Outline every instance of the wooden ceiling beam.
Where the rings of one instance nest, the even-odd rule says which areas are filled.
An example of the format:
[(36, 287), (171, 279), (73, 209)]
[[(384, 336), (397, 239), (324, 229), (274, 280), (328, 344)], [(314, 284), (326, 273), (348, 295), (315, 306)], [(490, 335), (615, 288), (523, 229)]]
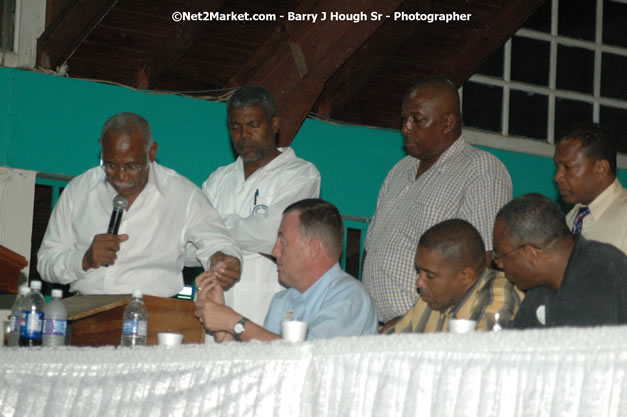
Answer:
[[(382, 64), (396, 53), (403, 43), (412, 37), (419, 25), (415, 24), (404, 25), (389, 19), (384, 22), (381, 26), (342, 66), (327, 82), (322, 93), (314, 107), (315, 112), (325, 117), (333, 117), (333, 113), (340, 110), (352, 100), (357, 93), (361, 90), (372, 75), (377, 72)], [(395, 11), (411, 13), (419, 10), (423, 13), (429, 13), (432, 8), (432, 0), (405, 0)]]
[(45, 30), (38, 40), (37, 45), (37, 64), (45, 68), (55, 70), (69, 59), (75, 51), (118, 2), (120, 0), (72, 0)]
[(546, 0), (512, 0), (504, 3), (501, 8), (495, 9), (494, 16), (485, 25), (483, 29), (478, 31), (464, 43), (458, 53), (452, 54), (446, 65), (445, 72), (453, 75), (451, 80), (459, 87), (476, 72), (486, 59), (502, 46)]
[[(387, 112), (378, 103), (386, 99), (387, 107), (400, 109), (400, 102), (405, 91), (398, 91), (402, 83), (391, 81), (395, 79), (405, 80), (406, 85), (420, 76), (436, 73), (446, 76), (459, 87), (525, 22), (541, 4), (543, 0), (507, 0), (444, 0), (433, 2), (432, 13), (448, 13), (455, 11), (462, 13), (472, 13), (472, 20), (468, 22), (460, 22), (448, 24), (416, 25), (411, 36), (403, 41), (400, 49), (388, 58), (398, 62), (403, 61), (403, 67), (399, 68), (384, 63), (380, 69), (364, 80), (364, 84), (343, 107), (338, 106), (345, 98), (343, 91), (325, 103), (320, 98), (319, 107), (331, 113), (329, 117), (350, 122), (398, 129), (400, 120), (398, 113)], [(385, 92), (373, 91), (366, 91), (367, 88), (377, 88), (380, 84)]]
[[(207, 22), (200, 21), (196, 22), (192, 21), (185, 21), (183, 22), (173, 23), (175, 28), (175, 35), (164, 45), (159, 45), (159, 50), (151, 53), (151, 59), (144, 65), (138, 69), (137, 78), (135, 85), (139, 88), (148, 89), (152, 89), (156, 87), (162, 77), (178, 60), (183, 55), (193, 46), (196, 40), (206, 28)], [(225, 0), (193, 0), (190, 4), (186, 4), (186, 10), (201, 10), (207, 12), (218, 11), (222, 6)]]
[[(247, 80), (251, 79), (260, 71), (262, 66), (267, 64), (268, 58), (273, 56), (278, 49), (288, 40), (290, 30), (294, 30), (298, 23), (293, 23), (289, 22), (280, 25), (264, 43), (252, 53), (248, 60), (240, 69), (228, 82), (228, 87), (234, 87), (247, 84)], [(318, 0), (301, 0), (294, 9), (294, 13), (301, 14), (310, 13)]]
[[(299, 6), (299, 10), (308, 9), (307, 13), (317, 14), (318, 22), (288, 22), (264, 43), (239, 73), (234, 76), (229, 84), (233, 86), (248, 84), (260, 85), (272, 92), (277, 103), (278, 112), (283, 119), (279, 136), (279, 146), (289, 145), (318, 98), (326, 82), (363, 43), (378, 29), (385, 20), (385, 15), (395, 11), (402, 0), (391, 0), (384, 2), (373, 0), (320, 0), (318, 1), (306, 1), (308, 7)], [(335, 11), (350, 15), (358, 15), (362, 12), (366, 13), (367, 19), (356, 24), (351, 21), (329, 21), (331, 11)], [(369, 18), (371, 12), (383, 13), (383, 18), (379, 20)], [(328, 16), (326, 21), (320, 21), (323, 11)]]

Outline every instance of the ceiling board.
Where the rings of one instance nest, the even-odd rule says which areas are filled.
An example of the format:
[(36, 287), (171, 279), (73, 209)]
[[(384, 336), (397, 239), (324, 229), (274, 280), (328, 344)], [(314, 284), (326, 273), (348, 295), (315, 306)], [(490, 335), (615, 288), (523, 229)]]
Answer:
[[(194, 91), (222, 90), (243, 84), (256, 83), (267, 87), (275, 94), (286, 125), (281, 128), (281, 143), (289, 143), (307, 114), (312, 111), (345, 122), (398, 128), (400, 102), (405, 91), (417, 77), (438, 71), (459, 85), (469, 78), (484, 61), (505, 42), (540, 5), (544, 0), (395, 0), (383, 2), (372, 0), (267, 0), (263, 2), (251, 2), (247, 0), (48, 0), (48, 25), (38, 44), (39, 65), (54, 69), (62, 63), (67, 63), (69, 76), (99, 79), (157, 90)], [(174, 11), (206, 11), (289, 14), (287, 12), (317, 13), (339, 11), (354, 13), (376, 11), (391, 15), (395, 12), (472, 13), (470, 21), (444, 23), (406, 22), (387, 19), (381, 22), (318, 22), (314, 24), (283, 19), (271, 22), (175, 22), (170, 18)]]

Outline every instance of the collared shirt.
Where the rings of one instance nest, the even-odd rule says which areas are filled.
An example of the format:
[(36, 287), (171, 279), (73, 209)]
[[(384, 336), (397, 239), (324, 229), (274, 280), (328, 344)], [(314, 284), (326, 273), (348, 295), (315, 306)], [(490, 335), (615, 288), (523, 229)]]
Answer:
[(377, 334), (377, 319), (373, 303), (368, 293), (358, 280), (344, 272), (337, 263), (303, 293), (291, 288), (278, 293), (274, 297), (264, 323), (264, 328), (269, 331), (281, 335), (281, 324), (283, 320), (291, 320), (306, 321), (308, 325), (307, 340), (311, 340), (341, 336), (353, 336)]
[(270, 254), (274, 245), (284, 209), (290, 204), (305, 198), (317, 198), (320, 192), (320, 174), (314, 165), (296, 156), (293, 150), (288, 147), (279, 149), (280, 155), (245, 179), (243, 161), (239, 156), (234, 163), (217, 169), (203, 184), (202, 189), (223, 219), (233, 238), (242, 249), (244, 259), (241, 279), (225, 293), (226, 304), (254, 322), (261, 323), (266, 315), (273, 296), (283, 288), (278, 281), (276, 264), (258, 253)]
[[(613, 245), (627, 254), (627, 191), (616, 178), (613, 183), (602, 192), (589, 204), (590, 214), (583, 218), (582, 235), (588, 239), (608, 243)], [(566, 216), (566, 222), (571, 230), (579, 209), (583, 205), (578, 202)]]
[(487, 267), (479, 279), (466, 293), (460, 302), (442, 311), (434, 311), (418, 296), (416, 304), (396, 325), (387, 331), (387, 333), (419, 333), (448, 331), (448, 320), (455, 318), (477, 320), (477, 330), (484, 330), (486, 326), (483, 318), (486, 313), (498, 313), (507, 320), (513, 319), (521, 303), (521, 294), (516, 291), (514, 285), (510, 283), (502, 272), (498, 272)]
[(412, 156), (405, 157), (394, 166), (386, 178), (379, 193), (376, 211), (369, 226), (365, 244), (367, 255), (365, 260), (363, 282), (373, 297), (379, 318), (384, 322), (405, 314), (415, 303), (415, 273), (414, 259), (419, 238), (430, 227), (446, 219), (461, 218), (470, 222), (480, 233), (488, 251), (492, 245), (492, 231), (497, 211), (512, 198), (512, 183), (506, 168), (495, 156), (471, 146), (460, 137), (440, 157), (437, 162), (416, 180), (416, 176), (420, 161)]
[(167, 297), (175, 295), (183, 288), (182, 269), (184, 265), (186, 242), (192, 243), (197, 250), (198, 258), (204, 267), (208, 269), (210, 256), (218, 250), (241, 259), (240, 251), (231, 238), (220, 217), (197, 186), (174, 171), (154, 162), (149, 165), (149, 178), (144, 188), (129, 209), (123, 213), (118, 234), (128, 234), (128, 241), (122, 242), (114, 265), (82, 271), (82, 259), (96, 234), (106, 233), (112, 210), (112, 200), (118, 194), (106, 180), (106, 175), (100, 167), (96, 167), (75, 178), (67, 185), (55, 207), (38, 254), (38, 270), (44, 280), (62, 284), (71, 284), (71, 290), (86, 294), (118, 294), (129, 293), (140, 288), (144, 294)]

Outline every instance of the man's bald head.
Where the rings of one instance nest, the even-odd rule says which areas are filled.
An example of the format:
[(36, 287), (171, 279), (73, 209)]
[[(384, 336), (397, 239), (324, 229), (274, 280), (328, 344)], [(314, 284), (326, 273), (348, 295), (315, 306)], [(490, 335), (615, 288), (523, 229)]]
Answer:
[(104, 123), (99, 141), (102, 145), (103, 140), (108, 136), (114, 134), (131, 136), (136, 133), (142, 138), (146, 152), (149, 153), (153, 143), (153, 139), (150, 127), (146, 119), (138, 114), (129, 112), (122, 112), (112, 116)]
[(419, 91), (429, 90), (433, 99), (437, 101), (438, 107), (442, 113), (451, 113), (456, 119), (456, 124), (454, 132), (456, 138), (461, 135), (461, 114), (460, 101), (456, 86), (448, 78), (438, 75), (432, 75), (420, 79), (413, 85), (409, 89), (404, 99), (405, 102), (415, 97)]

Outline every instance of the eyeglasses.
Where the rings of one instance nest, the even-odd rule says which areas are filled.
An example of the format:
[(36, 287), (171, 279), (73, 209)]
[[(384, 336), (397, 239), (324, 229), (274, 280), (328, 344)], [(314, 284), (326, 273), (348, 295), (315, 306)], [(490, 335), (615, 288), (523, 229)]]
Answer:
[(110, 175), (115, 174), (119, 170), (120, 170), (129, 174), (135, 175), (142, 171), (142, 170), (146, 168), (147, 164), (146, 163), (142, 164), (129, 164), (122, 166), (118, 166), (117, 164), (109, 163), (104, 163), (100, 165), (106, 173)]
[(528, 243), (526, 243), (521, 245), (510, 251), (500, 255), (495, 251), (492, 251), (492, 261), (497, 262), (503, 258), (511, 254), (528, 245)]

